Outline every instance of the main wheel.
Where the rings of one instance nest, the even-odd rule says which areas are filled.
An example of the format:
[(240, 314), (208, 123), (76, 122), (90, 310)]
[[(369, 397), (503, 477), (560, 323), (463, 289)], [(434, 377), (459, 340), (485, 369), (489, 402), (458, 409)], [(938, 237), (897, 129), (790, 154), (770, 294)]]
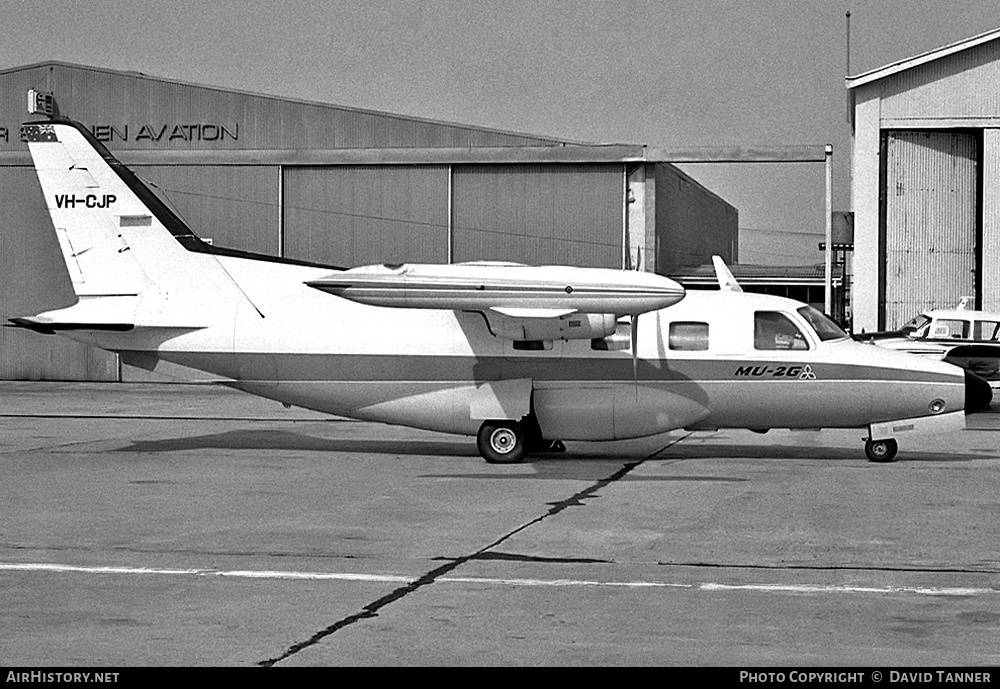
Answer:
[(897, 442), (893, 439), (875, 441), (871, 440), (866, 441), (865, 448), (866, 454), (871, 462), (885, 463), (893, 461), (897, 452), (898, 448)]
[(517, 463), (523, 461), (528, 455), (525, 434), (520, 424), (514, 421), (485, 421), (481, 426), (477, 435), (477, 444), (480, 454), (488, 463), (503, 464)]

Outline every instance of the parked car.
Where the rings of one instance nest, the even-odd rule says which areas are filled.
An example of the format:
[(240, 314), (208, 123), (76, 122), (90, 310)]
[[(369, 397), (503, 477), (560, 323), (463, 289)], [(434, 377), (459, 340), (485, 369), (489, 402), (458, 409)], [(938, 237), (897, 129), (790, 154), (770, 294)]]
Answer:
[(967, 308), (970, 299), (964, 298), (955, 309), (937, 309), (925, 311), (912, 319), (898, 331), (880, 332), (856, 335), (856, 339), (870, 342), (883, 347), (904, 351), (953, 363), (986, 379), (994, 389), (1000, 389), (1000, 312), (979, 311)]

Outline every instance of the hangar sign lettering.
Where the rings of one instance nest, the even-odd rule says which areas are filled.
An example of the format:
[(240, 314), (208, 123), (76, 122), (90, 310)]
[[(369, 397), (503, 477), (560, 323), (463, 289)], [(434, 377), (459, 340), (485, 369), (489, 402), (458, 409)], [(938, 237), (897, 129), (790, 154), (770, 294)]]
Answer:
[(136, 136), (136, 141), (144, 140), (159, 141), (165, 139), (169, 141), (181, 140), (188, 141), (218, 141), (227, 139), (238, 140), (238, 124), (229, 127), (219, 124), (203, 123), (205, 124), (176, 124), (172, 127), (165, 124), (158, 128), (152, 125), (146, 124), (142, 125)]
[[(97, 140), (102, 142), (129, 141), (141, 141), (173, 143), (183, 141), (237, 141), (239, 137), (239, 124), (201, 123), (177, 123), (160, 125), (142, 124), (137, 129), (128, 125), (93, 124), (88, 128)], [(9, 142), (9, 128), (0, 127), (0, 141)], [(27, 142), (22, 133), (21, 142)]]

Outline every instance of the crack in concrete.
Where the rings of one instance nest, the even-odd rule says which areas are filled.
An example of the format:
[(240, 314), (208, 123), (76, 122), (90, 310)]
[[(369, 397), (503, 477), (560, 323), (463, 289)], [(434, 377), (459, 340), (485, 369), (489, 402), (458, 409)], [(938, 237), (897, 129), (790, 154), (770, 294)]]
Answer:
[(321, 630), (308, 639), (294, 644), (277, 657), (257, 662), (257, 666), (270, 667), (287, 658), (318, 643), (338, 631), (357, 622), (376, 617), (381, 609), (430, 584), (468, 562), (479, 559), (500, 559), (500, 554), (489, 554), (490, 550), (529, 528), (573, 506), (583, 506), (585, 500), (596, 496), (599, 490), (621, 479), (643, 463), (652, 459), (691, 435), (686, 433), (639, 460), (624, 465), (614, 473), (562, 501), (552, 503), (546, 512), (502, 536), (490, 544), (470, 554), (452, 559), (414, 581), (397, 589), (365, 606), (361, 611), (348, 616)]

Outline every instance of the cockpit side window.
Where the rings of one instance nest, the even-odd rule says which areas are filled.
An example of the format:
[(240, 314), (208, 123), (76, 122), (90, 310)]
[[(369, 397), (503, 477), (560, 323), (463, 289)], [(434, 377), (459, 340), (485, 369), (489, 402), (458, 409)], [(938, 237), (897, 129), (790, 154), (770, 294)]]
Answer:
[(758, 350), (805, 350), (809, 349), (808, 341), (795, 323), (783, 313), (771, 311), (756, 311), (754, 318), (754, 347)]

